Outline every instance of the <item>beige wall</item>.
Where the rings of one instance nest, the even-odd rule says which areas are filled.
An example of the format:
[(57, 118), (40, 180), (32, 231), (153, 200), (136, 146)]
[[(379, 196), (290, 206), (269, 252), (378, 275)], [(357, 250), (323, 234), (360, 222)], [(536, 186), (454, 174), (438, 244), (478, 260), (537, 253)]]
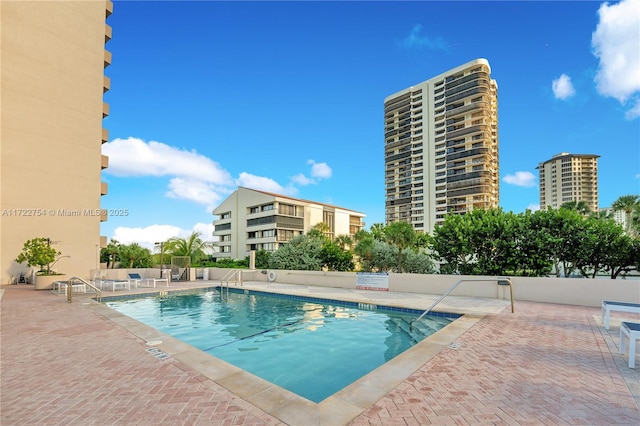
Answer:
[(109, 1), (2, 1), (0, 5), (2, 59), (0, 139), (0, 281), (4, 283), (27, 267), (14, 262), (26, 240), (37, 237), (47, 237), (57, 242), (54, 247), (70, 258), (62, 258), (55, 266), (55, 270), (87, 278), (91, 269), (97, 266), (100, 241), (100, 208), (102, 158), (101, 154), (104, 86), (105, 36), (111, 30), (105, 25), (106, 9), (112, 7)]
[[(515, 300), (598, 307), (603, 300), (626, 301), (640, 303), (640, 279), (617, 280), (601, 279), (583, 279), (512, 277)], [(403, 274), (389, 273), (389, 291), (408, 292), (441, 295), (460, 279), (478, 280), (461, 283), (451, 294), (455, 296), (498, 298), (509, 300), (509, 286), (498, 286), (495, 281), (484, 281), (495, 277), (444, 275)], [(294, 271), (275, 270), (277, 282), (282, 283), (343, 288), (356, 288), (356, 274), (351, 272)], [(243, 271), (243, 281), (267, 281), (266, 274), (257, 271)], [(209, 276), (211, 280), (219, 280), (230, 270), (221, 268), (210, 268)]]

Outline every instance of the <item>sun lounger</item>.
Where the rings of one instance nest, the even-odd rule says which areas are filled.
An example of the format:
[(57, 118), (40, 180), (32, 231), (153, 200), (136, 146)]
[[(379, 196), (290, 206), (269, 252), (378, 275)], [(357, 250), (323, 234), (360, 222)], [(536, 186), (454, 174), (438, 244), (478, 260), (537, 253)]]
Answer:
[(625, 335), (629, 340), (629, 351), (628, 368), (635, 368), (635, 357), (636, 341), (640, 339), (640, 323), (627, 322), (623, 321), (620, 327), (620, 352), (625, 354)]
[(140, 274), (136, 273), (128, 273), (130, 284), (133, 284), (137, 289), (137, 286), (145, 284), (149, 286), (153, 285), (154, 289), (156, 287), (156, 283), (160, 283), (165, 282), (169, 287), (169, 281), (165, 278), (143, 278)]
[(605, 329), (609, 330), (610, 322), (610, 315), (611, 311), (618, 311), (627, 312), (640, 313), (640, 303), (621, 302), (611, 301), (606, 301), (606, 300), (602, 302), (602, 320), (605, 326)]

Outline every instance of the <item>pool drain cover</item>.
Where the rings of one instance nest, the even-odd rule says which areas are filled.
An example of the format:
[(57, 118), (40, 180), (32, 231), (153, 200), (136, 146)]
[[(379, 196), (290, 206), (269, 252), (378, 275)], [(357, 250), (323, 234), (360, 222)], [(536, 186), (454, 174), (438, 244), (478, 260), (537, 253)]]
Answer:
[(170, 356), (170, 355), (158, 348), (153, 347), (146, 350), (146, 351), (155, 357), (160, 360), (165, 360), (171, 357)]
[(461, 343), (453, 342), (447, 346), (449, 348), (455, 350), (459, 349), (462, 345)]

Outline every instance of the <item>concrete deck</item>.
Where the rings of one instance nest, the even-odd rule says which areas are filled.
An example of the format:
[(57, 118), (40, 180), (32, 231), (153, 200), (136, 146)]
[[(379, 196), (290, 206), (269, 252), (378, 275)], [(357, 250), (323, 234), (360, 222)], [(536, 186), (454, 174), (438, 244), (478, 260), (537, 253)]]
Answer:
[[(122, 315), (86, 297), (74, 296), (74, 303), (68, 304), (65, 296), (46, 291), (34, 291), (30, 285), (0, 286), (0, 424), (5, 425), (146, 425), (289, 424), (293, 425), (480, 424), (640, 424), (640, 368), (628, 369), (625, 356), (618, 353), (619, 322), (623, 319), (640, 321), (640, 315), (614, 313), (609, 332), (600, 323), (600, 308), (592, 308), (516, 301), (514, 314), (505, 300), (447, 297), (436, 310), (468, 314), (348, 387), (317, 405)], [(298, 286), (273, 283), (253, 282), (244, 284), (244, 288), (424, 309), (439, 296)], [(169, 287), (108, 291), (103, 296), (215, 286), (214, 282), (174, 283)]]

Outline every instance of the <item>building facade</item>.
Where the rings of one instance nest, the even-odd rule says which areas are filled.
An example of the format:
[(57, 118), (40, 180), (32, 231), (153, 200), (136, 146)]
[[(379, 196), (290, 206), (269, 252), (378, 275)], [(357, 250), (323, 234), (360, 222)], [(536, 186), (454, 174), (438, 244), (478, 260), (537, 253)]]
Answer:
[(108, 166), (108, 157), (101, 155), (101, 145), (107, 141), (107, 132), (103, 127), (103, 119), (110, 110), (102, 97), (111, 85), (103, 70), (111, 63), (111, 53), (104, 49), (111, 36), (111, 30), (105, 20), (112, 12), (112, 1), (1, 1), (0, 6), (2, 57), (2, 103), (0, 129), (2, 134), (0, 164), (0, 281), (6, 284), (20, 273), (31, 274), (34, 268), (14, 262), (26, 241), (38, 237), (48, 238), (62, 255), (53, 268), (70, 276), (90, 277), (90, 271), (99, 265), (99, 248), (107, 242), (100, 234), (100, 223), (107, 218), (100, 208), (100, 196), (107, 194), (107, 185), (101, 181), (101, 170)]
[(598, 211), (598, 155), (588, 154), (571, 154), (567, 152), (563, 152), (538, 165), (539, 177), (540, 208), (544, 210), (550, 207), (557, 209), (565, 203), (573, 201), (577, 202), (584, 201), (592, 213)]
[(418, 231), (431, 232), (436, 223), (442, 223), (446, 214), (462, 214), (475, 208), (486, 208), (498, 207), (499, 197), (498, 118), (497, 83), (492, 79), (488, 60), (476, 59), (387, 97), (384, 102), (385, 204), (385, 220), (387, 224), (398, 221), (407, 221)]
[(218, 249), (213, 256), (217, 258), (243, 259), (252, 251), (264, 250), (273, 252), (296, 236), (304, 234), (319, 223), (326, 223), (328, 230), (326, 234), (331, 238), (342, 235), (353, 236), (365, 226), (363, 220), (365, 214), (334, 206), (241, 187), (240, 187), (212, 211), (218, 218), (213, 221), (214, 229), (213, 235), (219, 239), (216, 243)]

